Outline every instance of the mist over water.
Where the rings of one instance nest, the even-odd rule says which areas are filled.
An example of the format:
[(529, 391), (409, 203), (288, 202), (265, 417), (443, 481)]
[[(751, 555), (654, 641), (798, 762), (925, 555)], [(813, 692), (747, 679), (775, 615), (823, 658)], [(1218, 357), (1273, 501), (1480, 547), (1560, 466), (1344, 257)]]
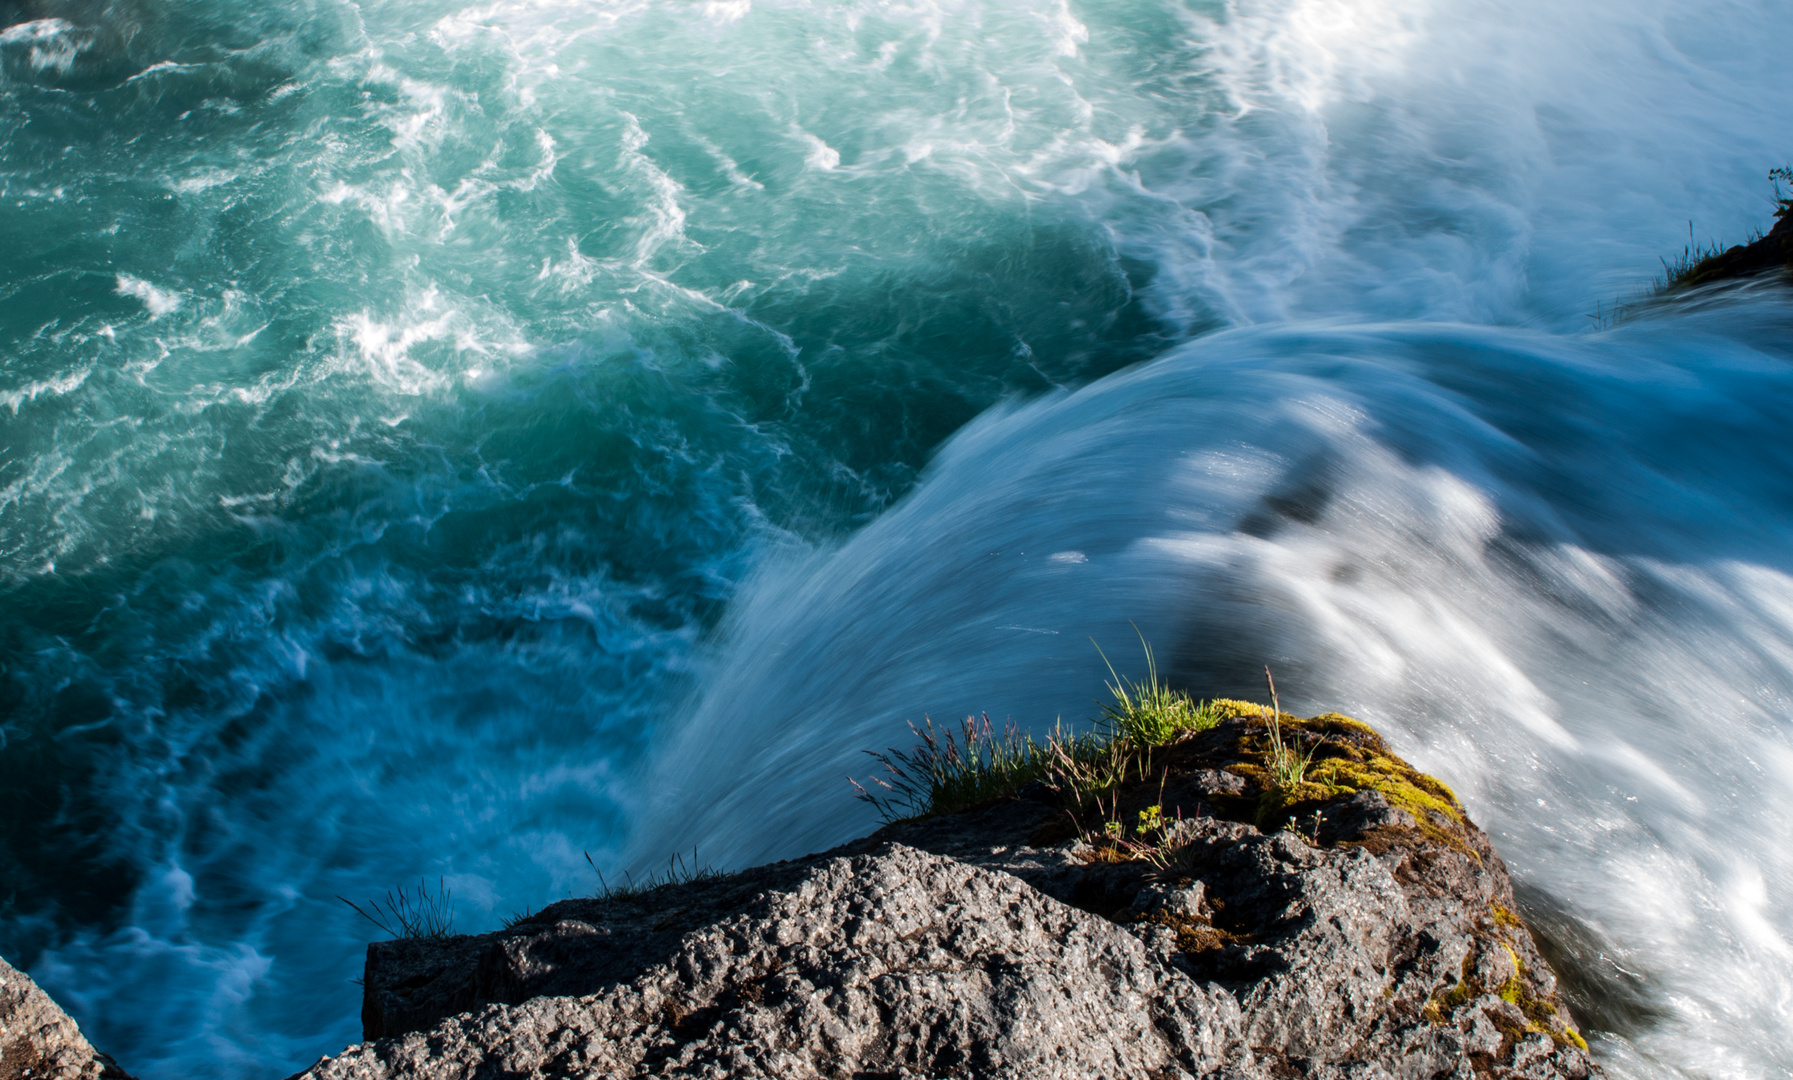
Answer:
[(0, 775), (0, 955), (24, 965), (138, 1076), (282, 1076), (357, 1038), (363, 924), (345, 905), (423, 876), (451, 887), (461, 931), (597, 885), (587, 865), (645, 865), (678, 848), (726, 866), (813, 850), (871, 825), (844, 780), (923, 715), (1083, 721), (1102, 687), (1092, 636), (1121, 661), (1136, 623), (1197, 694), (1252, 694), (1266, 661), (1299, 707), (1355, 712), (1458, 790), (1527, 888), (1534, 914), (1583, 946), (1598, 1056), (1618, 1077), (1784, 1075), (1793, 1004), (1793, 672), (1793, 334), (1787, 302), (1757, 288), (1611, 318), (1688, 239), (1736, 241), (1768, 222), (1766, 170), (1793, 152), (1793, 123), (1773, 99), (1793, 14), (1763, 3), (1236, 0), (1230, 3), (293, 2), (252, 5), (27, 1), (0, 11)]

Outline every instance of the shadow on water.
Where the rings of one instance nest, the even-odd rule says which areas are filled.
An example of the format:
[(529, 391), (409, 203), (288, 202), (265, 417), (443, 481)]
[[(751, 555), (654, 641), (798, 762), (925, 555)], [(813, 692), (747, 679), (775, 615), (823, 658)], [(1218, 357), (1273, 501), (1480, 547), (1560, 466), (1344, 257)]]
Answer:
[(1638, 962), (1560, 899), (1535, 886), (1515, 883), (1515, 895), (1522, 916), (1541, 951), (1557, 975), (1563, 996), (1582, 1031), (1606, 1032), (1636, 1039), (1667, 1018), (1669, 1012), (1660, 1002), (1661, 989), (1647, 974), (1633, 967)]

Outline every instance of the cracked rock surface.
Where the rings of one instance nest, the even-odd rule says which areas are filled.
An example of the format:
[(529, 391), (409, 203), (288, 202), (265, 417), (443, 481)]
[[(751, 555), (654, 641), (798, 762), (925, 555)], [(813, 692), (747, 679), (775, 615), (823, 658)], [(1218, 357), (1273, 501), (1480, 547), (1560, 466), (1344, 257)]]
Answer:
[(490, 1006), (409, 1036), (364, 1045), (305, 1074), (313, 1077), (632, 1076), (638, 1075), (807, 1077), (864, 1075), (1111, 1076), (1182, 1075), (1180, 1057), (1204, 1074), (1243, 1056), (1237, 1003), (1166, 968), (1142, 939), (1116, 924), (1051, 899), (1012, 875), (894, 843), (870, 853), (827, 859), (808, 868), (786, 891), (763, 893), (738, 914), (684, 936), (670, 955), (631, 980), (594, 995), (539, 997), (518, 1006)]
[[(1447, 791), (1390, 756), (1372, 731), (1343, 718), (1304, 720), (1340, 765), (1296, 797), (1306, 832), (1261, 830), (1254, 820), (1288, 809), (1258, 789), (1249, 754), (1258, 736), (1248, 716), (1178, 743), (1158, 758), (1164, 777), (1122, 790), (1108, 808), (1119, 821), (1160, 806), (1153, 859), (1078, 834), (1062, 800), (1042, 789), (959, 814), (898, 824), (832, 852), (617, 898), (562, 901), (498, 934), (370, 945), (363, 1012), (367, 1041), (300, 1074), (305, 1080), (584, 1077), (1070, 1077), (1582, 1080), (1593, 1070), (1547, 966), (1517, 915), (1505, 866)], [(1368, 776), (1366, 761), (1443, 793), (1429, 801), (1397, 783), (1354, 790), (1338, 777)]]

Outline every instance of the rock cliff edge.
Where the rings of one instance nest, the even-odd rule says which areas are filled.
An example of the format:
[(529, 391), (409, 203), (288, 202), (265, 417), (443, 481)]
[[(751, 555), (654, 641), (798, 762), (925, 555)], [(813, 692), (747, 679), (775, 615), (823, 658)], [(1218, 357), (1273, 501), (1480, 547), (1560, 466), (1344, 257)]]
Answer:
[[(961, 813), (904, 821), (824, 854), (593, 899), (563, 901), (494, 934), (378, 942), (367, 949), (362, 1044), (320, 1061), (297, 1080), (443, 1080), (628, 1077), (927, 1078), (1181, 1078), (1371, 1080), (1580, 1080), (1596, 1070), (1515, 903), (1506, 868), (1448, 789), (1392, 754), (1372, 729), (1340, 715), (1283, 719), (1277, 736), (1258, 706), (1229, 705), (1217, 727), (1183, 734), (1132, 759), (1133, 781), (1102, 785), (1102, 798), (1041, 779)], [(129, 1080), (28, 977), (0, 962), (0, 1080)], [(1307, 768), (1293, 781), (1265, 770), (1272, 737), (1305, 747)]]
[(1549, 969), (1515, 910), (1509, 875), (1488, 841), (1445, 788), (1394, 757), (1371, 729), (1338, 715), (1282, 724), (1320, 749), (1302, 785), (1271, 789), (1261, 767), (1265, 720), (1244, 714), (1156, 751), (1149, 776), (1116, 790), (1095, 820), (1045, 783), (963, 813), (901, 823), (824, 854), (627, 895), (561, 902), (496, 934), (372, 944), (365, 974), (364, 1042), (301, 1073), (302, 1080), (444, 1080), (480, 1077), (931, 1077), (1526, 1078), (1584, 1078), (1593, 1070)]
[(0, 959), (0, 1080), (132, 1080), (107, 1056), (95, 1050), (79, 1030), (76, 1022), (27, 976)]

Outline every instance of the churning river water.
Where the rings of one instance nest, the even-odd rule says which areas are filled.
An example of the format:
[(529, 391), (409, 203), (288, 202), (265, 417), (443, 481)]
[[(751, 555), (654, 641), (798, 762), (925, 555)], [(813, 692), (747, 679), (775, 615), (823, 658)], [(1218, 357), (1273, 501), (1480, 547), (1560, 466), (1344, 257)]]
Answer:
[(364, 923), (345, 905), (422, 878), (451, 890), (458, 930), (598, 886), (590, 867), (651, 867), (678, 849), (723, 867), (818, 849), (874, 824), (845, 781), (923, 716), (1086, 722), (1105, 675), (1091, 637), (1134, 674), (1137, 624), (1178, 682), (1203, 695), (1252, 695), (1268, 662), (1294, 708), (1354, 712), (1455, 788), (1495, 839), (1560, 953), (1599, 1058), (1615, 1078), (1782, 1077), (1793, 1071), (1793, 341), (1793, 305), (1771, 287), (1653, 303), (1650, 283), (1690, 240), (1736, 242), (1770, 222), (1768, 170), (1793, 155), (1784, 79), (1793, 5), (1757, 0), (0, 0), (0, 954), (27, 967), (109, 1051), (144, 1078), (279, 1077), (356, 1039)]

